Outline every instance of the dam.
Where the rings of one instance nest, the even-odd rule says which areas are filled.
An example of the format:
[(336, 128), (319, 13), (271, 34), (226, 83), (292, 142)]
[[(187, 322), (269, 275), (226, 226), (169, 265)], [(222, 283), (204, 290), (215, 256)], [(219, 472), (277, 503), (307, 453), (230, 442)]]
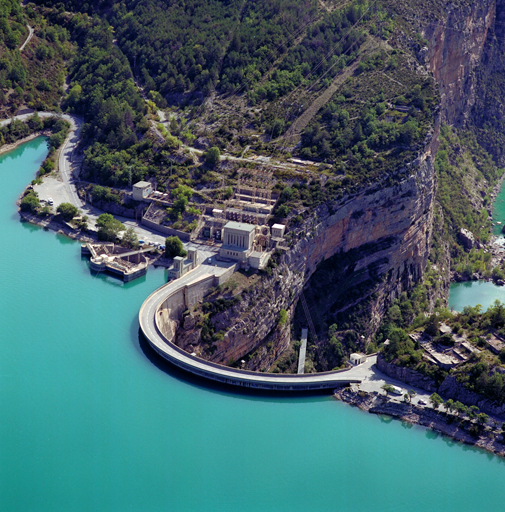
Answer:
[(144, 302), (139, 313), (139, 322), (141, 331), (152, 348), (160, 355), (171, 363), (192, 374), (215, 381), (236, 386), (276, 391), (305, 391), (331, 389), (352, 383), (359, 383), (359, 380), (345, 379), (345, 370), (308, 374), (271, 374), (237, 369), (207, 361), (184, 351), (173, 342), (178, 321), (184, 311), (198, 302), (209, 289), (222, 283), (234, 272), (236, 266), (217, 265), (215, 257), (205, 258), (203, 263), (185, 275), (166, 284), (151, 294)]

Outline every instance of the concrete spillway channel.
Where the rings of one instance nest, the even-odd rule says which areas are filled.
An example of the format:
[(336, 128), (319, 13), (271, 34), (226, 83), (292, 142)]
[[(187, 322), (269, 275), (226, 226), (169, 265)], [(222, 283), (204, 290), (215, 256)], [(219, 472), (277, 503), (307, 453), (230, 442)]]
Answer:
[[(187, 289), (199, 280), (209, 279), (209, 271), (200, 269), (201, 279), (195, 269), (194, 274), (189, 277), (185, 276), (163, 286), (151, 294), (144, 302), (139, 313), (139, 321), (141, 330), (148, 342), (155, 351), (168, 361), (186, 371), (207, 379), (237, 386), (267, 390), (298, 391), (333, 389), (349, 383), (359, 383), (361, 380), (345, 379), (345, 372), (327, 372), (315, 374), (271, 374), (241, 370), (213, 363), (187, 353), (172, 342), (173, 334), (168, 334), (162, 320), (167, 314), (167, 305), (172, 297), (184, 297), (188, 296)], [(187, 305), (174, 302), (174, 311), (179, 311)]]

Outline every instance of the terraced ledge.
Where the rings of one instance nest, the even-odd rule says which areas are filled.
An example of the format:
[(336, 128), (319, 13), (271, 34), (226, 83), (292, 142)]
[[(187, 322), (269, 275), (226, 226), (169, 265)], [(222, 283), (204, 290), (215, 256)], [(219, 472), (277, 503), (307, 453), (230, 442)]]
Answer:
[(166, 300), (180, 291), (187, 284), (182, 277), (163, 286), (151, 294), (144, 302), (139, 313), (139, 321), (142, 332), (153, 349), (165, 359), (186, 371), (207, 379), (237, 386), (267, 390), (297, 391), (331, 389), (350, 383), (359, 383), (361, 380), (345, 379), (345, 372), (339, 371), (314, 374), (271, 374), (235, 369), (206, 361), (200, 358), (189, 354), (177, 346), (162, 332), (162, 328), (158, 324), (158, 318), (163, 317), (161, 309)]

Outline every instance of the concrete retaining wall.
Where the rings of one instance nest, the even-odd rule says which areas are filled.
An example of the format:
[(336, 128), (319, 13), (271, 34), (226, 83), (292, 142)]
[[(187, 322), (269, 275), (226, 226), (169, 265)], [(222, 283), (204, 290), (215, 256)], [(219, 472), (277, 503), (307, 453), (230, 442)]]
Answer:
[(141, 223), (145, 226), (160, 232), (169, 236), (177, 236), (183, 241), (190, 241), (190, 234), (188, 233), (164, 226), (161, 225), (149, 220), (142, 218)]
[(191, 284), (184, 287), (185, 301), (187, 308), (191, 307), (200, 301), (208, 290), (213, 287), (217, 285), (217, 278), (212, 275), (208, 275), (210, 276), (203, 277), (199, 280)]
[(238, 262), (237, 264), (233, 265), (228, 271), (217, 278), (217, 284), (221, 285), (222, 284), (230, 278), (232, 274), (236, 271), (239, 265)]

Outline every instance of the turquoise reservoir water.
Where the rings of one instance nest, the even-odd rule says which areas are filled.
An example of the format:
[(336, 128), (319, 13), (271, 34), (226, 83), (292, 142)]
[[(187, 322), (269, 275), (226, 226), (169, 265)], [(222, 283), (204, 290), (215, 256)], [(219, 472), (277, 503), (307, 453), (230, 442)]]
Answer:
[(465, 306), (475, 306), (479, 303), (485, 312), (497, 299), (505, 303), (505, 287), (496, 285), (492, 282), (480, 281), (470, 281), (468, 282), (453, 283), (450, 285), (449, 298), (449, 307), (461, 312)]
[[(472, 281), (470, 282), (452, 283), (450, 287), (449, 296), (449, 307), (457, 311), (462, 311), (465, 306), (475, 306), (479, 304), (483, 307), (483, 311), (487, 310), (497, 299), (505, 303), (505, 287), (498, 286), (491, 282), (479, 281)], [(493, 204), (493, 234), (503, 236), (501, 232), (503, 225), (505, 225), (505, 180), (500, 191)], [(495, 222), (501, 222), (500, 226)]]
[(451, 441), (418, 427), (409, 428), (396, 421), (387, 421), (335, 401), (330, 397), (292, 398), (245, 396), (213, 389), (181, 379), (154, 366), (139, 347), (137, 313), (146, 296), (165, 281), (165, 271), (150, 269), (146, 277), (127, 285), (110, 277), (93, 277), (79, 254), (79, 244), (19, 221), (14, 202), (45, 156), (45, 142), (39, 138), (0, 158), (0, 214), (2, 259), (0, 283), (0, 508), (1, 512), (177, 511), (463, 511), (502, 508), (505, 465), (501, 459)]
[[(493, 234), (503, 236), (502, 230), (505, 224), (505, 180), (502, 184), (500, 191), (493, 203)], [(497, 224), (498, 221), (502, 224)]]

